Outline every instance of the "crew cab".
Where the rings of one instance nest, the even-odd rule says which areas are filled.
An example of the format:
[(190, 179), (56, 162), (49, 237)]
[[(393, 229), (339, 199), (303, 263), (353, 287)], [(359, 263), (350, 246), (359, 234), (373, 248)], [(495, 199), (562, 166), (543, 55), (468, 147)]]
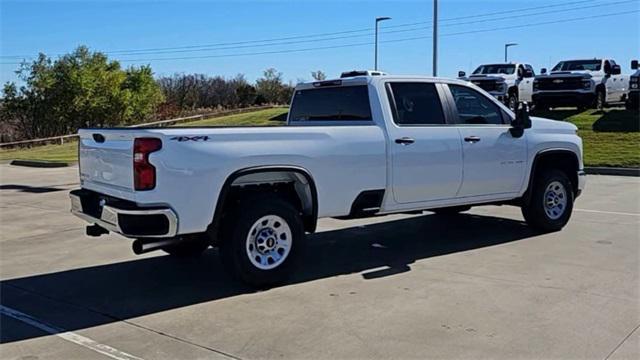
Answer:
[(629, 76), (629, 91), (626, 103), (625, 104), (627, 109), (632, 110), (640, 110), (640, 70), (638, 66), (638, 60), (632, 60), (631, 65), (631, 69), (636, 71)]
[(533, 88), (533, 101), (536, 108), (542, 109), (563, 106), (576, 107), (580, 109), (591, 108), (602, 109), (610, 103), (625, 103), (628, 91), (628, 77), (621, 74), (621, 67), (613, 59), (585, 59), (581, 60), (567, 60), (561, 61), (553, 67), (550, 74), (546, 74), (546, 69), (542, 69), (541, 75), (535, 77)]
[(484, 64), (477, 67), (468, 78), (464, 71), (459, 71), (457, 76), (461, 79), (467, 80), (480, 87), (505, 104), (514, 111), (520, 100), (531, 104), (532, 100), (533, 80), (535, 75), (533, 67), (529, 64), (519, 63), (501, 63), (499, 64)]
[(88, 222), (87, 235), (100, 235), (111, 231), (132, 239), (135, 254), (160, 249), (177, 256), (199, 255), (209, 246), (219, 246), (222, 264), (241, 280), (259, 287), (284, 281), (305, 242), (305, 233), (314, 233), (319, 218), (352, 218), (429, 210), (441, 215), (452, 215), (478, 205), (505, 204), (519, 206), (528, 224), (542, 231), (559, 231), (570, 219), (574, 200), (585, 187), (581, 141), (573, 124), (530, 117), (524, 104), (515, 113), (482, 89), (466, 81), (418, 76), (366, 75), (300, 84), (295, 87), (286, 127), (87, 128), (79, 131), (79, 167), (81, 188), (70, 192), (72, 212)]

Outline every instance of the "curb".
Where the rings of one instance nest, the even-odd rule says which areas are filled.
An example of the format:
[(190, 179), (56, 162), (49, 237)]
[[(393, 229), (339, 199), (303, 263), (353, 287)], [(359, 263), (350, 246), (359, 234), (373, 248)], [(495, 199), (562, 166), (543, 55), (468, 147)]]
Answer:
[(629, 176), (640, 177), (640, 168), (630, 168), (608, 167), (585, 167), (584, 169), (587, 174), (596, 175), (604, 175), (625, 176)]
[(69, 165), (68, 163), (62, 162), (36, 161), (38, 160), (12, 160), (9, 165), (20, 166), (28, 167), (47, 168), (53, 168), (68, 167)]

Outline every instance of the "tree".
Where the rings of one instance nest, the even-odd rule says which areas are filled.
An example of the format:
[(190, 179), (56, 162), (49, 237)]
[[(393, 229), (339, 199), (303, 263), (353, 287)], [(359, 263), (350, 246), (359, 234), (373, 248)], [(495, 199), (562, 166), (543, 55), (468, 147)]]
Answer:
[(319, 81), (326, 80), (326, 74), (320, 70), (316, 71), (312, 71), (311, 74), (314, 79)]
[(291, 84), (284, 84), (282, 81), (282, 74), (273, 68), (265, 70), (262, 77), (256, 81), (256, 92), (257, 96), (256, 103), (262, 103), (285, 104), (289, 102), (293, 91)]
[(25, 62), (17, 72), (19, 77), (25, 83), (19, 89), (15, 83), (5, 83), (3, 106), (0, 110), (0, 119), (17, 125), (22, 138), (28, 138), (52, 136), (75, 132), (79, 127), (108, 126), (140, 122), (153, 115), (157, 106), (163, 101), (162, 93), (154, 78), (149, 66), (133, 67), (123, 70), (118, 62), (110, 60), (101, 52), (90, 52), (87, 47), (80, 46), (76, 50), (53, 61), (43, 54), (30, 64)]

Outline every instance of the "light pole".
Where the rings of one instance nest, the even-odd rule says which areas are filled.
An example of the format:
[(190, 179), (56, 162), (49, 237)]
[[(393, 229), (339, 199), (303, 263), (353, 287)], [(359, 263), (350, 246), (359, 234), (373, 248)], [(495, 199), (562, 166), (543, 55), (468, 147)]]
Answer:
[(438, 33), (437, 29), (438, 21), (438, 0), (433, 0), (433, 56), (433, 76), (436, 77), (437, 75), (437, 49)]
[(382, 21), (388, 20), (392, 19), (389, 17), (377, 17), (375, 20), (375, 40), (374, 61), (374, 70), (378, 70), (378, 23)]
[(515, 46), (519, 45), (516, 43), (506, 43), (504, 46), (504, 62), (507, 63), (508, 59), (508, 47)]

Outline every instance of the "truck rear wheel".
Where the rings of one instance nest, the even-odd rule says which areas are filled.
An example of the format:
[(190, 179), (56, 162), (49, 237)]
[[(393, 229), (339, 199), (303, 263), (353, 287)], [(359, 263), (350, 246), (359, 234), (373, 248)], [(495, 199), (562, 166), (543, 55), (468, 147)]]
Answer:
[(221, 242), (220, 251), (225, 268), (234, 276), (246, 283), (258, 287), (265, 287), (283, 282), (288, 276), (294, 260), (301, 249), (304, 241), (304, 230), (302, 221), (299, 211), (290, 203), (276, 196), (266, 195), (249, 199), (240, 203), (237, 209), (230, 218), (234, 220), (232, 224), (228, 224), (223, 233), (224, 237)]
[(573, 206), (574, 195), (571, 184), (567, 176), (564, 172), (557, 170), (545, 170), (535, 176), (534, 182), (532, 185), (530, 202), (522, 205), (522, 213), (528, 224), (534, 228), (547, 232), (558, 231), (564, 227), (570, 218)]

